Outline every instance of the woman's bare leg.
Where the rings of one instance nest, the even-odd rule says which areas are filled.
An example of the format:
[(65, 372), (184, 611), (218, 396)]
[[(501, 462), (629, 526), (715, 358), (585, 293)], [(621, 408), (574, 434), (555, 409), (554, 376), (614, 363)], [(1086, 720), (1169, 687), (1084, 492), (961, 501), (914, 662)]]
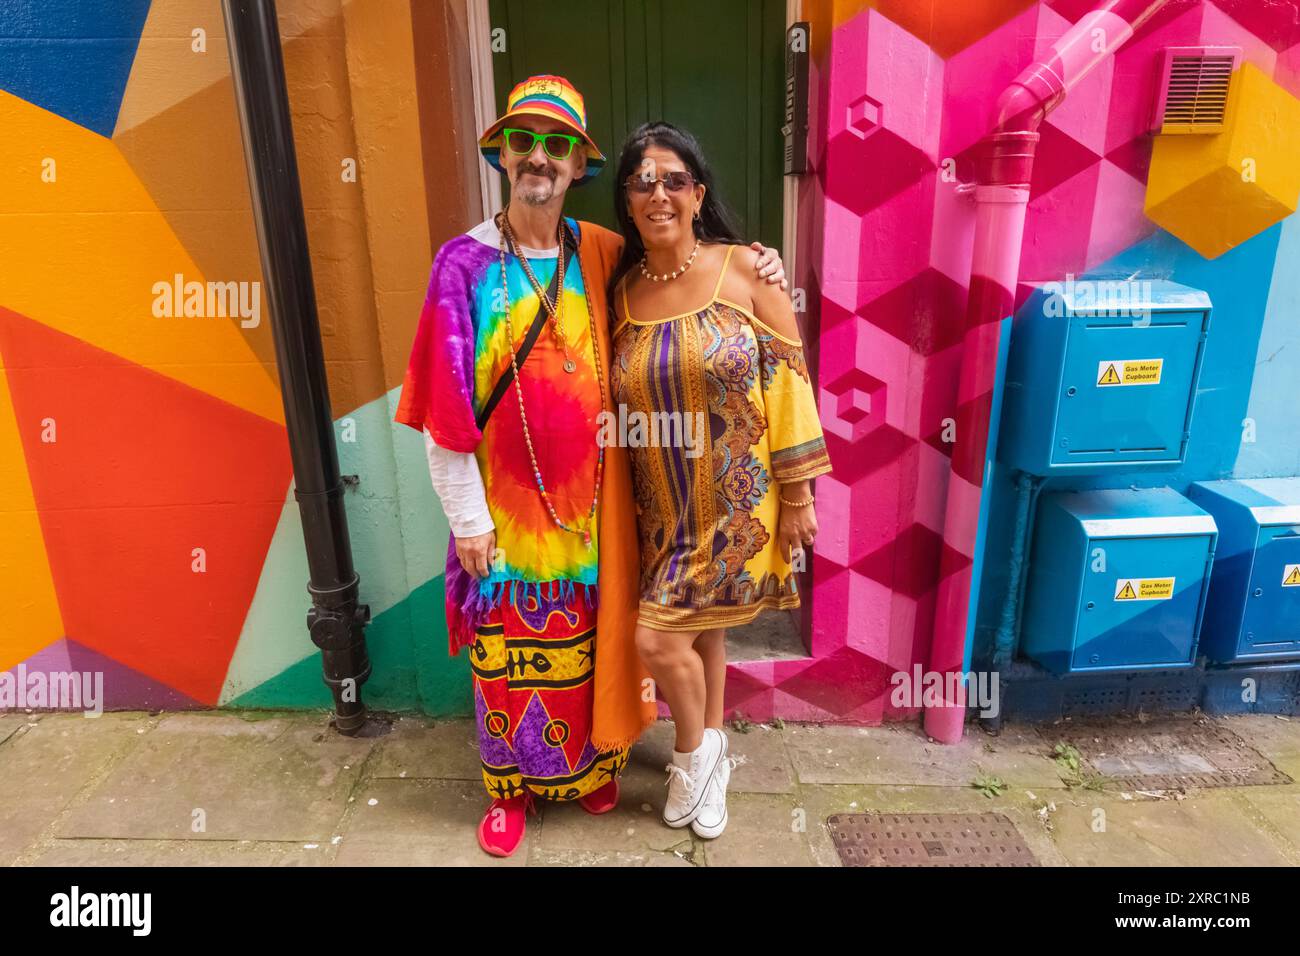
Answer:
[(706, 692), (704, 719), (704, 726), (721, 730), (723, 726), (726, 667), (725, 629), (709, 629), (701, 632), (693, 645), (703, 663)]
[(693, 646), (699, 632), (674, 632), (658, 631), (639, 624), (636, 631), (636, 645), (641, 659), (669, 704), (676, 729), (675, 749), (683, 754), (691, 752), (701, 747), (705, 725), (706, 687), (704, 662)]

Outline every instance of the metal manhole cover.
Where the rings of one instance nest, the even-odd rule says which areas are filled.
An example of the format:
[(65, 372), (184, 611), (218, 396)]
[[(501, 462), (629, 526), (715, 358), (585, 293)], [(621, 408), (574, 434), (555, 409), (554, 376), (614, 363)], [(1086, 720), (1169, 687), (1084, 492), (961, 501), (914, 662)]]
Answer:
[(866, 813), (862, 814), (836, 814), (826, 818), (830, 835), (844, 866), (968, 867), (1019, 867), (1039, 865), (1012, 822), (1003, 814), (900, 814)]
[(1073, 745), (1079, 753), (1082, 776), (1101, 778), (1107, 787), (1129, 790), (1160, 790), (1285, 784), (1293, 782), (1288, 775), (1278, 770), (1262, 755), (1232, 731), (1214, 721), (1168, 718), (1141, 723), (1108, 721), (1074, 722), (1040, 730), (1040, 737)]

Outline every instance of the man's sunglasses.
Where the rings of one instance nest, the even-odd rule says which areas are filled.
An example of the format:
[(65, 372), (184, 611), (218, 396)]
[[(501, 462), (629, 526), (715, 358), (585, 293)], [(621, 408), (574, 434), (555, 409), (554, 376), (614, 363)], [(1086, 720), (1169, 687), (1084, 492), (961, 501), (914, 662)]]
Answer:
[(510, 152), (517, 155), (527, 155), (532, 153), (540, 139), (547, 155), (556, 160), (564, 160), (570, 156), (574, 147), (581, 139), (577, 136), (559, 133), (538, 133), (528, 130), (513, 128), (504, 128), (503, 133), (505, 145)]
[(694, 187), (695, 181), (691, 173), (687, 171), (675, 171), (668, 173), (664, 178), (654, 178), (639, 176), (628, 177), (624, 185), (630, 192), (647, 195), (653, 193), (656, 184), (663, 183), (666, 193), (679, 193)]

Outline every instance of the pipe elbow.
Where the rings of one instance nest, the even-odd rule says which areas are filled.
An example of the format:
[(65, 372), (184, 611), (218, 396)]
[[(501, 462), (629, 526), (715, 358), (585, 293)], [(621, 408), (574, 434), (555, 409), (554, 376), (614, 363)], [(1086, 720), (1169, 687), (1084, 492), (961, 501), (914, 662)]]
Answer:
[(1029, 66), (1004, 90), (997, 100), (994, 132), (1035, 132), (1042, 120), (1064, 97), (1066, 91), (1064, 82), (1048, 64), (1040, 61)]

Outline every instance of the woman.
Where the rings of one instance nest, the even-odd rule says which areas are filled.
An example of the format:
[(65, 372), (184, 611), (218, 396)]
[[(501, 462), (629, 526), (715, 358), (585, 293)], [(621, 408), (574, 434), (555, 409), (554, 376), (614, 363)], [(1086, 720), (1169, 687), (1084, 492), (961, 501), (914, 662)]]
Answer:
[[(754, 252), (743, 245), (730, 225), (697, 142), (690, 134), (663, 122), (640, 126), (624, 146), (617, 171), (615, 205), (626, 246), (611, 282), (615, 330), (611, 384), (615, 403), (626, 407), (628, 419), (669, 424), (630, 439), (642, 556), (641, 594), (636, 649), (672, 712), (677, 732), (664, 819), (672, 827), (690, 826), (704, 839), (719, 836), (727, 822), (725, 795), (732, 765), (723, 726), (726, 627), (748, 623), (762, 610), (798, 607), (795, 567), (818, 532), (809, 480), (830, 470), (791, 302), (783, 291), (753, 278)], [(665, 432), (679, 440), (657, 441)]]

